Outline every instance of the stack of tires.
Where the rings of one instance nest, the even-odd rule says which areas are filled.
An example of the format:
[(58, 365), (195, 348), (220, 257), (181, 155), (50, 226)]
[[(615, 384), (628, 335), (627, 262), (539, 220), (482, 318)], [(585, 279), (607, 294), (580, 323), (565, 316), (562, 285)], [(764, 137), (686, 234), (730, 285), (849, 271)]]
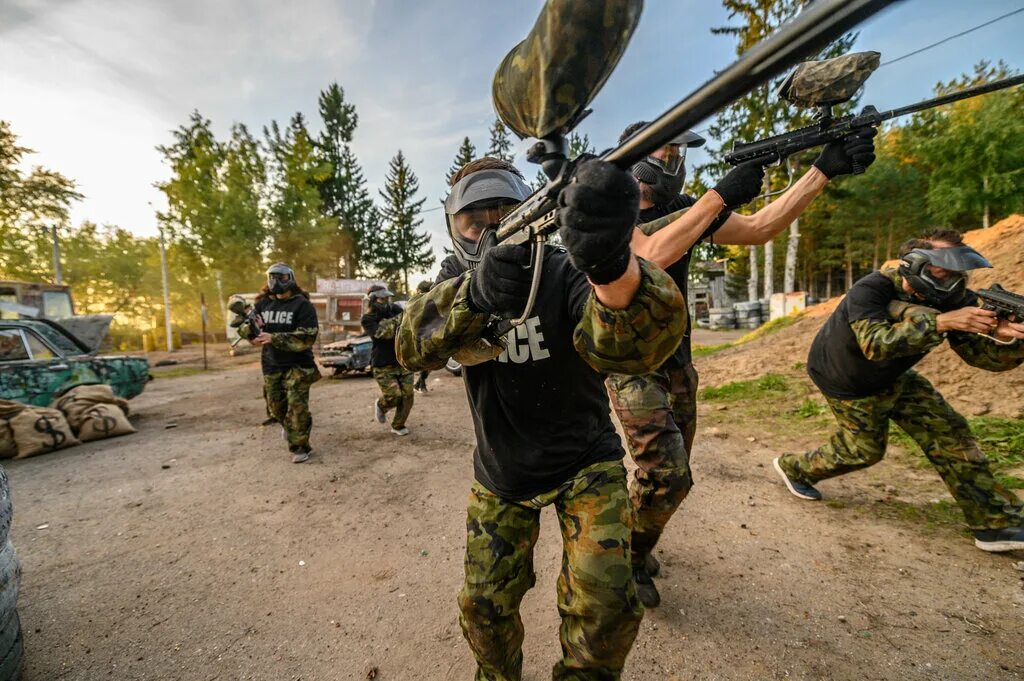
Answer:
[(761, 316), (763, 324), (771, 320), (770, 302), (767, 298), (760, 300)]
[(17, 681), (20, 675), (23, 652), (23, 642), (21, 629), (16, 607), (21, 575), (21, 567), (14, 548), (9, 539), (9, 534), (12, 517), (12, 506), (6, 472), (0, 466), (0, 548), (0, 607), (0, 681)]
[(756, 329), (761, 323), (761, 304), (757, 301), (752, 302), (741, 302), (734, 305), (736, 319), (738, 328), (747, 330)]
[(734, 329), (736, 325), (736, 316), (732, 307), (725, 308), (709, 308), (709, 328), (713, 330)]

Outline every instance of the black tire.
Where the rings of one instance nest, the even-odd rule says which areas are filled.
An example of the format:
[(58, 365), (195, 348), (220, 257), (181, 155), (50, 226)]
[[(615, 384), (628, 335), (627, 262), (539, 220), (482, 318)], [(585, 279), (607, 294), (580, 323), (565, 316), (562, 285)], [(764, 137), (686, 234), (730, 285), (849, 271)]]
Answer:
[(8, 478), (6, 473), (2, 466), (0, 466), (0, 546), (7, 544), (12, 518), (13, 509), (10, 495)]
[[(6, 627), (8, 623), (14, 619), (20, 585), (21, 567), (12, 543), (7, 542), (0, 551), (0, 627)], [(4, 678), (0, 676), (0, 681)]]

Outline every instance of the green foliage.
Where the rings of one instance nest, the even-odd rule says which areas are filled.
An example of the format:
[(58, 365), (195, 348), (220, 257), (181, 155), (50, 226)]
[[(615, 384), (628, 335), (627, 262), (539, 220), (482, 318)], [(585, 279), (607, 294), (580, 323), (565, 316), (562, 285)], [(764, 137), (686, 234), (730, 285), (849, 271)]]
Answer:
[(812, 418), (827, 413), (828, 410), (826, 406), (819, 402), (810, 398), (806, 398), (801, 404), (792, 411), (793, 414), (801, 418)]
[(460, 146), (453, 161), (452, 165), (446, 175), (446, 182), (450, 182), (452, 177), (466, 164), (475, 159), (476, 155), (476, 150), (474, 146), (471, 142), (468, 136), (465, 136)]
[(737, 381), (724, 384), (720, 386), (706, 388), (700, 391), (700, 399), (712, 401), (730, 401), (768, 397), (775, 393), (785, 392), (788, 388), (788, 383), (784, 376), (773, 373), (769, 373), (755, 380)]
[(418, 180), (400, 149), (390, 162), (384, 189), (379, 192), (384, 203), (380, 210), (383, 223), (372, 242), (373, 261), (385, 279), (402, 283), (404, 292), (409, 293), (409, 275), (414, 270), (422, 270), (432, 266), (436, 258), (430, 247), (429, 233), (416, 229), (423, 223), (419, 216), (425, 198), (414, 198), (419, 190)]
[(719, 344), (707, 345), (696, 344), (692, 346), (692, 356), (696, 358), (705, 357), (734, 346), (731, 342)]
[(487, 156), (505, 160), (511, 163), (514, 161), (513, 144), (509, 130), (500, 119), (496, 118), (490, 129), (490, 141)]
[[(1015, 489), (1024, 489), (1024, 479), (1012, 473), (1024, 473), (1024, 420), (987, 416), (969, 418), (971, 430), (989, 461), (996, 477), (1008, 487)], [(913, 439), (894, 423), (890, 433), (890, 442), (902, 447), (917, 457), (919, 465), (925, 468), (930, 466), (924, 454)]]
[(579, 133), (578, 131), (573, 131), (568, 138), (568, 155), (569, 159), (574, 159), (583, 154), (596, 154), (596, 149), (590, 141), (588, 135)]

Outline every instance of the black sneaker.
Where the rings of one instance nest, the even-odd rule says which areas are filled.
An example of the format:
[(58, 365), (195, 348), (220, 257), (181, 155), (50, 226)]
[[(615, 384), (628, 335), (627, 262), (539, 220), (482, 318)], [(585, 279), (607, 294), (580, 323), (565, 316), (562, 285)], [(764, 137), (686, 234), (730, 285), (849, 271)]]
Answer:
[(779, 456), (773, 459), (773, 466), (783, 480), (790, 492), (795, 496), (802, 499), (817, 501), (822, 499), (822, 495), (816, 488), (811, 485), (791, 478), (784, 472), (779, 463)]
[(648, 608), (655, 608), (659, 606), (661, 601), (659, 593), (649, 574), (644, 566), (634, 566), (633, 570), (633, 574), (637, 592), (639, 599), (644, 606)]
[(653, 554), (653, 552), (649, 552), (644, 557), (644, 565), (647, 572), (651, 577), (657, 577), (660, 571), (660, 563), (657, 558)]
[(1001, 552), (1019, 550), (1024, 550), (1024, 527), (1018, 526), (1005, 528), (976, 531), (974, 533), (976, 547), (989, 552)]
[(268, 426), (274, 424), (278, 422), (276, 418), (271, 417), (267, 417), (261, 424), (261, 426)]

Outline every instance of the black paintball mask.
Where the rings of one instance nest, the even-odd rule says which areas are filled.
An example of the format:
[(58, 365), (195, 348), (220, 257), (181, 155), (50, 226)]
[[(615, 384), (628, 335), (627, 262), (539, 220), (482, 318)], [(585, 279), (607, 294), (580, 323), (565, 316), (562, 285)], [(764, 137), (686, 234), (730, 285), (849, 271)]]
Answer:
[(527, 198), (531, 192), (523, 180), (513, 172), (499, 169), (485, 169), (470, 174), (464, 177), (453, 186), (444, 204), (448, 231), (452, 241), (456, 258), (468, 269), (473, 269), (478, 265), (487, 249), (497, 244), (497, 228), (501, 218)]
[(382, 306), (387, 304), (388, 300), (395, 295), (383, 285), (374, 285), (368, 292), (367, 296), (371, 307)]
[(686, 179), (685, 162), (687, 149), (703, 146), (707, 140), (691, 131), (686, 131), (670, 141), (663, 149), (662, 158), (649, 155), (634, 165), (631, 170), (637, 180), (647, 186), (650, 198), (655, 205), (666, 205), (676, 198), (682, 191)]
[[(899, 273), (907, 282), (913, 291), (923, 299), (925, 303), (940, 310), (948, 310), (958, 305), (965, 295), (967, 284), (966, 272), (975, 269), (992, 267), (988, 260), (974, 249), (966, 245), (960, 245), (955, 247), (927, 249), (914, 249), (900, 258)], [(940, 279), (932, 275), (928, 267), (939, 267), (946, 271), (945, 276)]]
[(278, 295), (297, 288), (297, 285), (294, 272), (290, 267), (283, 263), (274, 263), (266, 272), (268, 289), (271, 294)]

